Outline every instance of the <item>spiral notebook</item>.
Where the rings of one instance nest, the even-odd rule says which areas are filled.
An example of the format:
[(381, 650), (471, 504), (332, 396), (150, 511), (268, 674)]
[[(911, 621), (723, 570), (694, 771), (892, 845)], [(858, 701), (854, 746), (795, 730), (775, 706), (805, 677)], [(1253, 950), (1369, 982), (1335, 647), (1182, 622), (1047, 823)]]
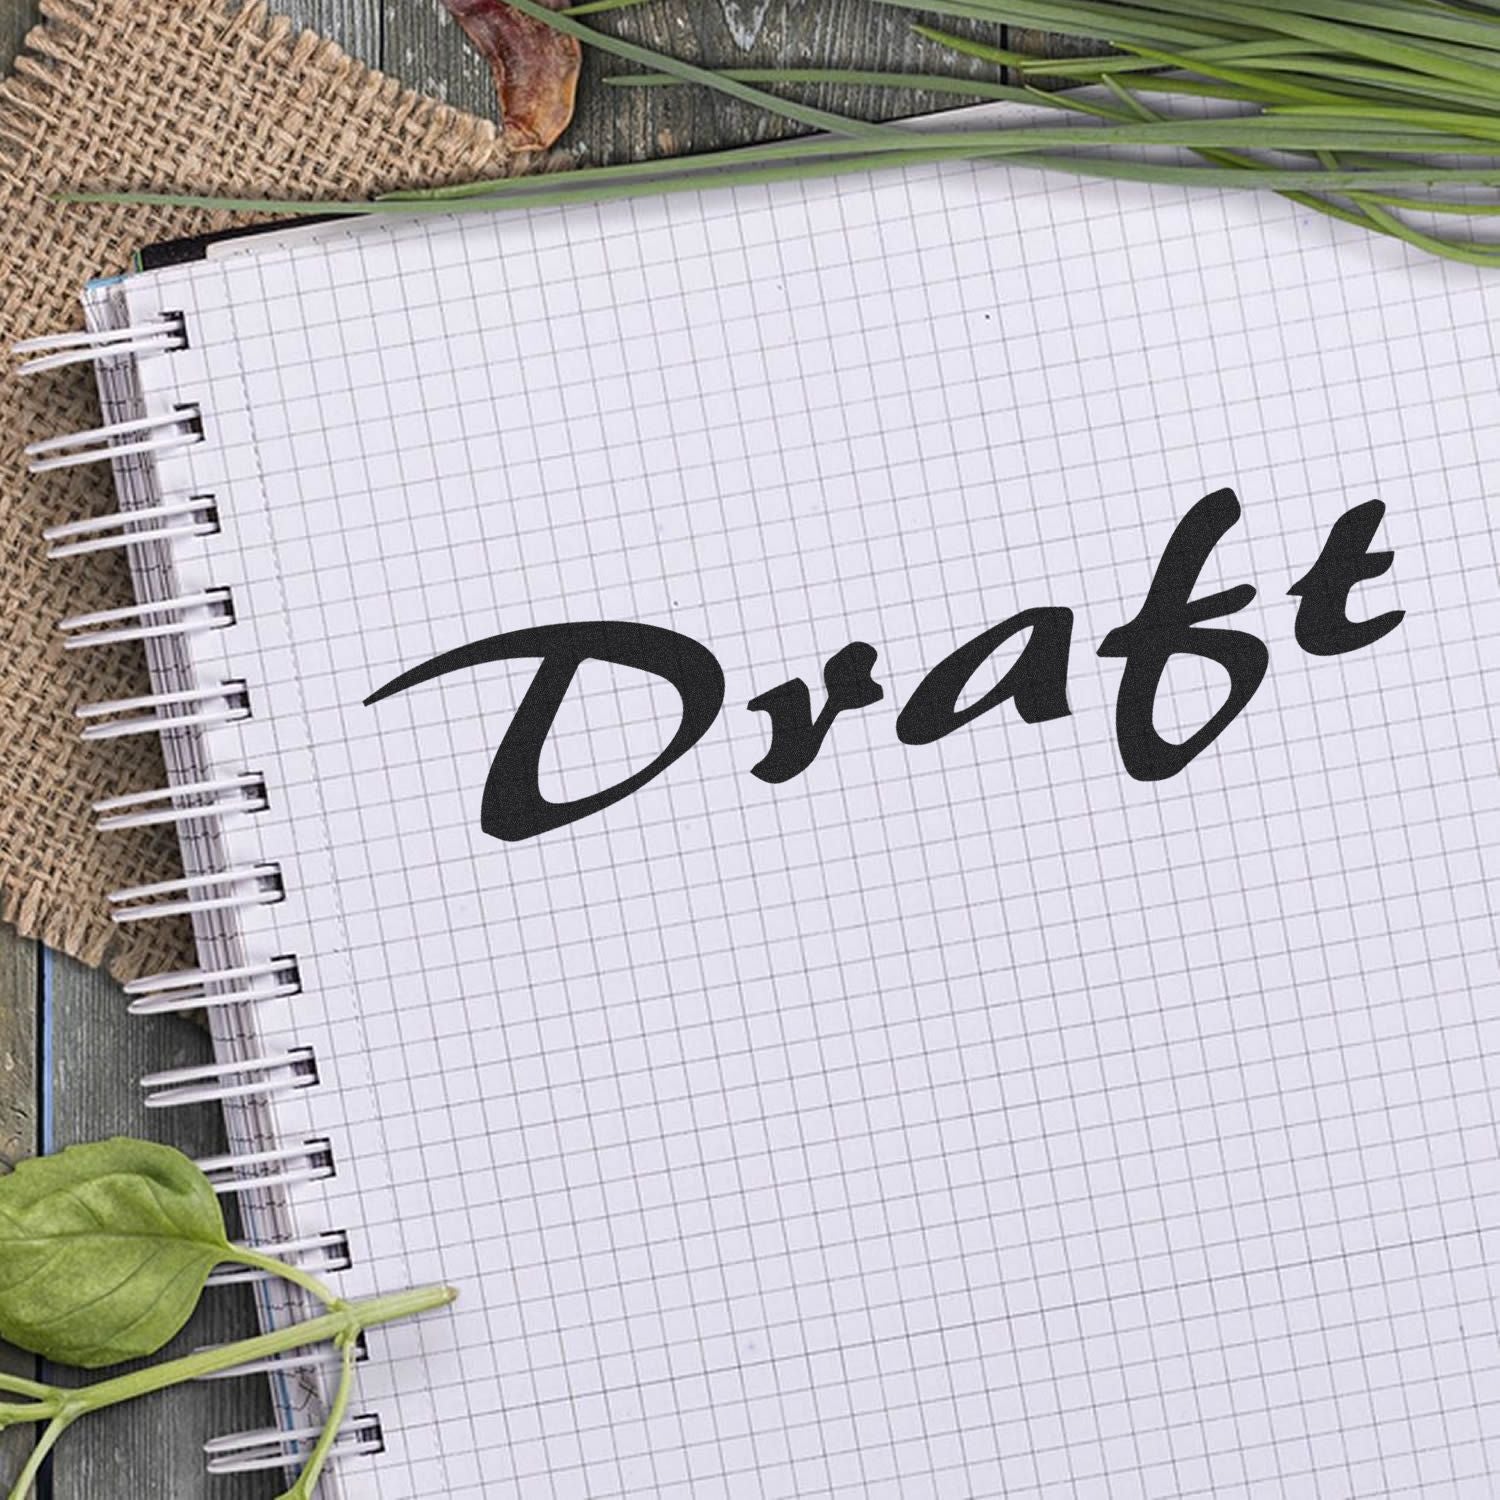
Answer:
[[(1500, 281), (1363, 237), (1262, 195), (1196, 195), (960, 164), (808, 184), (292, 233), (90, 288), (87, 337), (37, 354), (99, 363), (102, 428), (38, 449), (37, 462), (113, 461), (121, 507), (53, 540), (129, 551), (139, 604), (65, 622), (70, 646), (146, 644), (154, 694), (88, 711), (99, 732), (162, 732), (171, 786), (124, 789), (101, 817), (176, 823), (187, 874), (111, 896), (119, 921), (190, 914), (201, 967), (131, 986), (139, 1009), (208, 1007), (218, 1062), (147, 1080), (157, 1104), (226, 1108), (232, 1153), (209, 1166), (258, 1241), (360, 1295), (442, 1280), (462, 1294), (452, 1310), (372, 1333), (328, 1494), (542, 1500), (919, 1497), (1490, 1496), (1499, 1477), (1496, 883), (1500, 596), (1491, 496), (1500, 450)], [(277, 1467), (307, 1448), (327, 1379), (314, 1350), (273, 1370), (283, 1429), (213, 1444), (214, 1468)], [(268, 1321), (300, 1310), (261, 1287)]]

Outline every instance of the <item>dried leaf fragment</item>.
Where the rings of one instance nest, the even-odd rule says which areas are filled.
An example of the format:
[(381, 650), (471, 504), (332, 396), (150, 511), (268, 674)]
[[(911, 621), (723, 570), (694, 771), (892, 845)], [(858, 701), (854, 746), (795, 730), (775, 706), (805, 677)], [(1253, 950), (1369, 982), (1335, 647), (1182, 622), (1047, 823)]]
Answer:
[[(544, 149), (554, 142), (572, 119), (581, 62), (581, 43), (514, 9), (502, 0), (443, 0), (444, 4), (491, 67), (507, 137), (515, 150)], [(563, 9), (569, 0), (544, 0), (552, 9)]]

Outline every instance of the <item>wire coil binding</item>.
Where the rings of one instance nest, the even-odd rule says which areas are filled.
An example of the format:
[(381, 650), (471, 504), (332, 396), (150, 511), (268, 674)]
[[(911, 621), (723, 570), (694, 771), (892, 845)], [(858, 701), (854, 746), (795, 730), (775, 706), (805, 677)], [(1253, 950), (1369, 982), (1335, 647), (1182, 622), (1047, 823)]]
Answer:
[[(306, 1370), (323, 1370), (336, 1371), (342, 1364), (342, 1354), (329, 1344), (237, 1365), (227, 1369), (196, 1377), (197, 1381), (207, 1383), (234, 1379), (257, 1374), (275, 1375)], [(359, 1365), (369, 1359), (368, 1344), (362, 1333), (354, 1341), (354, 1362)], [(194, 1352), (209, 1352), (225, 1347), (220, 1345), (202, 1346)]]
[[(138, 588), (135, 604), (78, 614), (58, 623), (67, 650), (140, 642), (150, 657), (154, 690), (134, 697), (86, 703), (75, 709), (82, 740), (105, 741), (147, 734), (161, 734), (173, 773), (167, 784), (102, 799), (92, 806), (99, 831), (176, 825), (183, 841), (185, 875), (108, 892), (111, 919), (118, 925), (186, 916), (194, 921), (201, 953), (219, 962), (135, 979), (124, 986), (133, 1016), (208, 1011), (217, 1036), (232, 1039), (216, 1062), (155, 1072), (141, 1080), (145, 1106), (153, 1110), (235, 1101), (245, 1122), (229, 1153), (198, 1162), (217, 1195), (267, 1212), (257, 1251), (318, 1274), (337, 1273), (353, 1265), (349, 1236), (340, 1229), (298, 1237), (283, 1194), (338, 1175), (332, 1143), (321, 1136), (276, 1145), (262, 1101), (319, 1085), (318, 1060), (309, 1046), (255, 1053), (256, 1008), (302, 994), (303, 970), (292, 953), (251, 961), (245, 953), (239, 914), (286, 898), (281, 866), (270, 862), (237, 863), (222, 854), (221, 827), (230, 820), (267, 812), (272, 802), (265, 777), (252, 769), (216, 770), (205, 747), (214, 730), (252, 718), (252, 686), (245, 680), (194, 681), (190, 638), (234, 624), (236, 608), (229, 588), (175, 592), (174, 548), (221, 532), (223, 519), (216, 495), (163, 493), (156, 458), (206, 442), (204, 411), (192, 401), (148, 413), (131, 365), (189, 347), (188, 324), (180, 311), (128, 323), (116, 309), (87, 330), (27, 339), (13, 347), (26, 377), (87, 363), (98, 367), (106, 421), (95, 428), (33, 442), (24, 450), (34, 475), (104, 462), (114, 465), (121, 506), (109, 514), (61, 521), (41, 533), (53, 560), (117, 551), (128, 559)], [(293, 1351), (231, 1373), (266, 1372), (280, 1393), (287, 1429), (234, 1435), (206, 1444), (210, 1473), (235, 1473), (292, 1467), (304, 1458), (322, 1432), (294, 1420), (325, 1401), (330, 1350)], [(285, 1283), (260, 1269), (224, 1267), (208, 1278), (211, 1285), (251, 1284), (279, 1322), (304, 1315)], [(378, 1416), (360, 1414), (344, 1422), (329, 1458), (379, 1453), (385, 1447)]]
[(304, 1141), (301, 1145), (200, 1159), (198, 1163), (220, 1196), (234, 1196), (271, 1185), (283, 1186), (325, 1180), (338, 1174), (330, 1142), (322, 1138)]
[[(206, 725), (240, 721), (251, 716), (247, 685), (240, 680), (207, 687), (80, 705), (74, 715), (89, 722), (81, 732), (81, 738), (88, 740), (109, 739), (194, 725)], [(183, 709), (175, 713), (138, 713), (143, 709)]]
[[(202, 630), (226, 628), (235, 621), (230, 591), (221, 587), (198, 593), (72, 616), (60, 621), (57, 629), (69, 637), (63, 644), (68, 650), (192, 634)], [(179, 618), (160, 618), (175, 615)]]
[(201, 970), (176, 971), (129, 981), (123, 987), (130, 999), (129, 1012), (135, 1015), (155, 1015), (267, 1002), (301, 993), (301, 973), (294, 958), (284, 957), (270, 962), (211, 971)]
[(253, 773), (242, 773), (235, 776), (185, 783), (107, 798), (93, 804), (93, 810), (98, 816), (95, 827), (101, 831), (167, 824), (180, 824), (265, 811), (269, 805), (264, 777)]
[(143, 1104), (150, 1110), (238, 1098), (263, 1097), (317, 1085), (318, 1073), (315, 1055), (311, 1048), (296, 1048), (283, 1053), (176, 1068), (147, 1075), (139, 1081), (145, 1093)]
[[(303, 1270), (322, 1275), (331, 1274), (348, 1269), (353, 1264), (348, 1235), (342, 1231), (332, 1231), (299, 1240), (257, 1243), (250, 1248)], [(208, 1285), (225, 1286), (259, 1283), (267, 1279), (269, 1273), (256, 1268), (229, 1266), (213, 1272), (208, 1279)]]
[[(219, 1475), (273, 1470), (298, 1462), (324, 1434), (321, 1428), (310, 1427), (288, 1430), (267, 1429), (217, 1438), (204, 1445), (208, 1472)], [(376, 1455), (384, 1451), (384, 1437), (379, 1417), (371, 1414), (353, 1416), (341, 1429), (332, 1451), (334, 1456)]]
[(111, 329), (41, 336), (20, 341), (12, 346), (12, 353), (33, 356), (18, 366), (17, 373), (22, 376), (30, 376), (82, 363), (97, 363), (144, 354), (170, 352), (186, 347), (187, 341), (182, 313), (165, 313), (153, 322)]
[[(107, 894), (113, 922), (123, 924), (218, 910), (228, 910), (274, 904), (284, 899), (284, 889), (278, 865), (262, 864), (118, 889)], [(157, 900), (158, 896), (177, 899)]]
[(43, 540), (53, 544), (46, 555), (53, 560), (98, 552), (144, 546), (148, 544), (215, 534), (219, 529), (216, 500), (207, 496), (194, 496), (184, 500), (52, 525), (42, 532)]
[(137, 418), (31, 443), (24, 449), (32, 474), (112, 460), (135, 454), (144, 454), (195, 445), (205, 440), (200, 411), (196, 406), (184, 406), (167, 413)]

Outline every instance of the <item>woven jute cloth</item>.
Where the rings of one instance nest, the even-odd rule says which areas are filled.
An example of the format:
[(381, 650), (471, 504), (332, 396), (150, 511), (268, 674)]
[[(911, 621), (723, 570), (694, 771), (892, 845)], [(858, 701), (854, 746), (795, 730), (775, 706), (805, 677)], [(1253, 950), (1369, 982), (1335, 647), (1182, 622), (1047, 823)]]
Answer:
[[(79, 291), (91, 277), (123, 270), (143, 244), (242, 224), (226, 214), (127, 207), (60, 206), (49, 200), (59, 191), (94, 188), (313, 198), (360, 197), (387, 188), (505, 173), (507, 152), (494, 125), (422, 97), (353, 61), (327, 40), (295, 29), (254, 2), (239, 8), (222, 0), (49, 0), (13, 75), (0, 85), (0, 350), (31, 335), (81, 327)], [(156, 922), (117, 930), (104, 911), (108, 889), (171, 876), (181, 868), (171, 831), (96, 833), (90, 804), (106, 796), (163, 785), (159, 751), (152, 736), (82, 743), (74, 713), (78, 704), (147, 693), (143, 655), (132, 645), (63, 652), (55, 625), (61, 617), (131, 602), (127, 575), (117, 553), (48, 563), (39, 533), (46, 524), (115, 509), (106, 465), (30, 477), (22, 450), (30, 440), (98, 425), (97, 403), (87, 366), (22, 381), (9, 357), (0, 356), (0, 605), (6, 628), (0, 680), (0, 914), (23, 933), (123, 977), (181, 965), (189, 958), (187, 930)]]

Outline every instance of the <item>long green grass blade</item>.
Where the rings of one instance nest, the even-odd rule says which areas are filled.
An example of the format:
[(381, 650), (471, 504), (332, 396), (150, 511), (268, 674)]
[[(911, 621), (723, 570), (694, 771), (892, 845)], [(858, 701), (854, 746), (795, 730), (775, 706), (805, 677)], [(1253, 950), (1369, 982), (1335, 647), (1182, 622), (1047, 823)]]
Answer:
[(1461, 133), (1482, 139), (1500, 141), (1500, 115), (1487, 116), (1474, 112), (1441, 111), (1414, 107), (1396, 107), (1367, 104), (1290, 103), (1268, 103), (1268, 112), (1279, 118), (1315, 119), (1320, 121), (1343, 120), (1379, 120), (1434, 132)]
[(1493, 23), (1465, 18), (1458, 13), (1429, 5), (1413, 6), (1372, 3), (1368, 0), (1256, 0), (1261, 10), (1281, 12), (1293, 16), (1321, 18), (1374, 31), (1383, 31), (1423, 41), (1448, 41), (1488, 51), (1500, 51), (1500, 40)]
[(1003, 66), (1023, 66), (1033, 60), (1029, 55), (985, 43), (971, 38), (954, 35), (920, 23), (913, 23), (911, 27), (912, 32), (924, 38), (964, 55)]
[[(870, 72), (851, 69), (823, 68), (745, 68), (723, 70), (718, 76), (749, 82), (776, 85), (837, 85), (860, 88), (875, 88), (947, 94), (999, 101), (1033, 103), (1036, 90), (962, 76), (897, 72)], [(601, 81), (613, 87), (644, 87), (683, 86), (683, 81), (667, 73), (613, 75)]]
[[(746, 169), (743, 173), (679, 174), (649, 180), (540, 190), (527, 194), (498, 194), (450, 200), (360, 200), (340, 202), (223, 197), (143, 192), (75, 192), (56, 195), (59, 202), (210, 208), (261, 214), (302, 214), (459, 211), (505, 207), (547, 207), (563, 203), (778, 182), (936, 161), (1003, 160), (1015, 165), (1062, 170), (1074, 175), (1187, 187), (1344, 192), (1470, 186), (1500, 188), (1500, 165), (1478, 168), (1414, 166), (1360, 168), (1334, 171), (1262, 166), (1253, 172), (1111, 157), (1028, 150), (1002, 154), (987, 148), (920, 147), (901, 152), (850, 153), (830, 160)], [(550, 180), (567, 185), (570, 174), (559, 174)]]
[(1048, 4), (1041, 0), (1021, 0), (1001, 6), (993, 0), (873, 0), (878, 4), (965, 19), (1020, 26), (1101, 41), (1109, 44), (1138, 43), (1186, 47), (1207, 45), (1220, 40), (1247, 39), (1254, 35), (1247, 28), (1194, 18), (1194, 25), (1175, 23), (1133, 6)]
[(421, 202), (439, 205), (464, 198), (525, 195), (582, 185), (605, 184), (616, 180), (657, 179), (680, 174), (732, 170), (751, 165), (777, 161), (792, 163), (847, 156), (867, 148), (839, 137), (819, 136), (774, 141), (687, 156), (570, 170), (565, 173), (523, 175), (506, 178), (485, 179), (430, 188), (395, 190), (378, 196), (377, 202)]
[(636, 7), (650, 2), (650, 0), (589, 0), (585, 3), (563, 7), (562, 14), (575, 17)]
[[(1379, 233), (1387, 232), (1360, 206), (1348, 207), (1320, 194), (1300, 191), (1282, 190), (1278, 195), (1291, 202), (1337, 220)], [(1106, 77), (1105, 84), (1123, 105), (1139, 118), (1160, 119), (1160, 115), (1137, 97), (1123, 84), (1115, 79)], [(1206, 161), (1241, 170), (1257, 172), (1263, 169), (1263, 163), (1253, 156), (1221, 151), (1204, 151), (1197, 154)], [(1333, 160), (1327, 157), (1325, 167), (1333, 168)]]
[(1487, 218), (1500, 217), (1500, 202), (1468, 202), (1461, 200), (1436, 200), (1382, 193), (1367, 193), (1349, 194), (1351, 199), (1368, 200), (1389, 209), (1460, 218)]
[(708, 70), (584, 25), (565, 13), (551, 10), (537, 0), (508, 0), (514, 9), (599, 49), (652, 70), (673, 74), (683, 80), (718, 87), (723, 92), (815, 129), (866, 139), (880, 131), (881, 127), (850, 117), (785, 101), (750, 85), (728, 80), (715, 84), (716, 75)]
[(1388, 97), (1394, 102), (1410, 95), (1483, 110), (1492, 110), (1500, 106), (1500, 76), (1496, 76), (1496, 93), (1489, 94), (1390, 68), (1321, 57), (1287, 56), (1264, 59), (1256, 65), (1257, 73), (1298, 73), (1315, 77), (1329, 91), (1367, 91), (1371, 97)]
[(1466, 244), (1430, 235), (1414, 227), (1387, 210), (1377, 200), (1361, 194), (1360, 203), (1371, 219), (1385, 232), (1429, 253), (1465, 263), (1485, 267), (1500, 267), (1500, 248)]
[[(1495, 146), (1463, 137), (1414, 132), (1397, 123), (1373, 122), (1314, 127), (1291, 121), (1275, 122), (1252, 116), (1217, 118), (1057, 126), (1018, 126), (1000, 130), (939, 131), (892, 127), (876, 143), (825, 137), (778, 142), (700, 155), (542, 175), (524, 176), (388, 194), (377, 202), (447, 204), (470, 198), (542, 198), (617, 181), (661, 181), (681, 175), (736, 174), (746, 168), (779, 161), (795, 171), (799, 165), (858, 154), (888, 152), (899, 156), (918, 146), (970, 155), (1003, 155), (1041, 150), (1132, 147), (1257, 149), (1269, 146), (1284, 153), (1331, 149), (1390, 154), (1410, 149), (1430, 153), (1439, 147), (1455, 154), (1500, 156)], [(1025, 90), (1027, 101), (1062, 110), (1079, 107), (1077, 100)]]
[[(525, 209), (827, 177), (835, 174), (960, 161), (998, 161), (1070, 175), (1199, 189), (1268, 191), (1285, 195), (1301, 206), (1429, 253), (1475, 265), (1500, 267), (1500, 245), (1466, 237), (1481, 220), (1500, 217), (1500, 0), (870, 0), (892, 10), (913, 13), (912, 31), (951, 54), (1013, 70), (1009, 78), (815, 67), (709, 69), (585, 25), (579, 17), (627, 9), (646, 0), (587, 0), (556, 12), (538, 0), (511, 0), (520, 12), (644, 71), (606, 80), (620, 89), (694, 85), (718, 91), (817, 134), (693, 157), (405, 191), (354, 204), (152, 194), (77, 194), (71, 201), (198, 205), (268, 213), (407, 213)], [(827, 86), (912, 91), (1046, 108), (1010, 118), (1003, 111), (971, 128), (870, 121), (814, 105), (781, 91)], [(1093, 44), (1093, 57), (1031, 56), (1003, 44), (1006, 26), (1063, 34)], [(931, 24), (932, 16), (991, 24), (994, 37), (971, 38)], [(1085, 95), (1042, 93), (1031, 81), (1044, 76), (1096, 85)], [(1435, 232), (1451, 218), (1456, 237)]]
[(1482, 89), (1494, 82), (1494, 61), (1480, 62), (1454, 53), (1431, 43), (1396, 39), (1396, 34), (1304, 13), (1278, 9), (1270, 5), (1242, 3), (1237, 0), (1191, 0), (1196, 12), (1208, 16), (1231, 16), (1241, 23), (1259, 26), (1271, 32), (1297, 38), (1332, 51), (1348, 53), (1376, 62), (1395, 63), (1417, 72)]

